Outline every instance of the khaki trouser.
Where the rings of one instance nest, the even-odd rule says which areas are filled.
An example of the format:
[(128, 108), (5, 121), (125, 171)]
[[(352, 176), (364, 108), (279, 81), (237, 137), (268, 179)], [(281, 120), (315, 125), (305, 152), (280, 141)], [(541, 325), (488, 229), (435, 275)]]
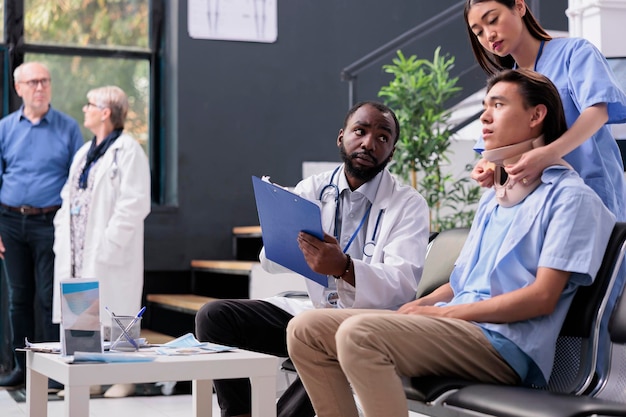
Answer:
[(407, 403), (400, 376), (418, 376), (437, 375), (457, 377), (491, 383), (513, 384), (519, 382), (519, 377), (491, 345), (478, 326), (463, 320), (400, 314), (386, 310), (323, 309), (304, 312), (292, 319), (288, 326), (288, 345), (289, 353), (309, 394), (318, 417), (358, 417), (352, 389), (356, 392), (366, 417), (403, 417), (408, 415)]

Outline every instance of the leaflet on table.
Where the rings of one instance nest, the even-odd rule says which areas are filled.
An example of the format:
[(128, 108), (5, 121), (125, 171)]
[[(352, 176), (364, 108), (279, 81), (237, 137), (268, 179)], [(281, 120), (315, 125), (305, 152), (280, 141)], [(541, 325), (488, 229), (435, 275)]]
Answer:
[(16, 350), (23, 351), (29, 350), (31, 351), (43, 353), (61, 353), (61, 342), (51, 342), (31, 343), (26, 337), (25, 342), (25, 348), (19, 348)]
[[(25, 351), (29, 350), (31, 351), (43, 353), (61, 353), (61, 342), (38, 342), (34, 343), (29, 341), (26, 339), (24, 348), (19, 348), (16, 350)], [(139, 345), (140, 348), (147, 347), (152, 347), (156, 345), (148, 344), (146, 338), (140, 338), (135, 340)], [(109, 350), (111, 342), (109, 341), (104, 341), (103, 346), (105, 351)]]
[(265, 256), (269, 259), (324, 286), (329, 285), (327, 276), (313, 271), (308, 265), (298, 245), (297, 240), (299, 232), (303, 231), (321, 239), (325, 238), (321, 223), (321, 211), (317, 204), (270, 182), (268, 177), (259, 178), (253, 175), (252, 179), (259, 220), (261, 227)]
[(164, 344), (160, 347), (156, 348), (155, 352), (161, 355), (188, 355), (210, 353), (216, 353), (234, 350), (237, 348), (206, 342), (199, 342), (192, 333), (188, 333), (180, 337)]

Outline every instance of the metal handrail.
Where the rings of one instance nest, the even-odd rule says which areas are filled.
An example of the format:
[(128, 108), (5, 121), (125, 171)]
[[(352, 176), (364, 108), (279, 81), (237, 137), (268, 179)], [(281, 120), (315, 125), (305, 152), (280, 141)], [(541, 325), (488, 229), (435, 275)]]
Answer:
[(453, 126), (450, 130), (450, 134), (454, 134), (456, 133), (476, 120), (480, 117), (483, 112), (482, 108), (481, 110), (470, 116), (464, 119), (460, 122)]
[[(465, 0), (455, 4), (424, 22), (371, 52), (344, 68), (341, 72), (341, 80), (349, 82), (349, 107), (354, 106), (356, 89), (357, 73), (371, 66), (378, 60), (390, 52), (399, 48), (409, 42), (417, 40), (427, 35), (445, 25), (449, 24), (451, 20), (457, 17), (456, 13), (464, 9)], [(455, 133), (478, 118), (482, 112), (482, 110), (463, 120), (452, 128), (452, 132)], [(537, 19), (539, 19), (539, 6), (540, 0), (527, 0), (527, 3)], [(475, 63), (462, 72), (465, 74), (476, 68), (479, 64)]]
[(355, 97), (357, 73), (369, 67), (386, 54), (399, 48), (409, 42), (417, 40), (426, 36), (432, 32), (448, 24), (454, 19), (458, 18), (458, 14), (463, 10), (465, 1), (461, 1), (427, 20), (417, 26), (378, 48), (344, 68), (341, 72), (341, 80), (349, 82), (349, 106), (353, 106)]
[(445, 25), (459, 16), (455, 14), (463, 9), (465, 1), (461, 1), (436, 15), (431, 18), (376, 49), (344, 68), (341, 73), (341, 80), (348, 81), (354, 78), (358, 72), (374, 64), (374, 62), (386, 54), (398, 48), (411, 41), (417, 40), (427, 35)]

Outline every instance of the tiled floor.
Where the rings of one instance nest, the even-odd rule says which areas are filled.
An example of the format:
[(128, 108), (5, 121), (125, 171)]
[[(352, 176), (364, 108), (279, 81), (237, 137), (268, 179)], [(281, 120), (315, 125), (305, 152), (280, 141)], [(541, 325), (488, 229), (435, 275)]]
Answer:
[[(115, 399), (93, 398), (90, 402), (90, 417), (136, 417), (140, 416), (161, 417), (192, 417), (192, 400), (191, 395), (172, 395), (170, 396), (139, 396)], [(27, 417), (26, 403), (16, 403), (7, 391), (0, 391), (0, 416), (5, 417)], [(48, 406), (48, 417), (64, 417), (64, 401), (49, 401)], [(213, 394), (213, 417), (219, 417), (220, 413), (215, 396)], [(410, 413), (409, 417), (427, 417), (416, 413)]]
[[(192, 402), (191, 395), (172, 395), (170, 396), (139, 396), (115, 399), (95, 398), (90, 401), (90, 417), (135, 417), (140, 416), (163, 417), (190, 417), (192, 413)], [(7, 391), (0, 391), (0, 408), (2, 417), (22, 417), (27, 416), (26, 403), (16, 403)], [(62, 417), (64, 412), (64, 401), (49, 401), (48, 406), (48, 417)], [(213, 415), (220, 417), (219, 409), (214, 395), (214, 402)]]
[[(168, 396), (142, 397), (112, 398), (93, 398), (89, 404), (89, 417), (134, 417), (141, 416), (164, 417), (188, 417), (192, 415), (191, 395), (172, 395)], [(6, 391), (0, 391), (0, 407), (2, 417), (23, 417), (27, 415), (26, 408), (26, 403), (16, 403)], [(64, 412), (63, 401), (49, 401), (48, 406), (48, 417), (62, 417)], [(213, 416), (219, 416), (219, 408), (214, 398)]]

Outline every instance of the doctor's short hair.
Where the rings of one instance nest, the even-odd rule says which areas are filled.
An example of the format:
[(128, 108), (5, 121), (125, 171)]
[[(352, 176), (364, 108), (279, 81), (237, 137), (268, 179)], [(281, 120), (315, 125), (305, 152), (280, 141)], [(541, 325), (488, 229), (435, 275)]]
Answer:
[(544, 143), (548, 144), (559, 138), (567, 129), (565, 115), (560, 95), (556, 87), (548, 78), (541, 74), (531, 70), (523, 69), (515, 70), (504, 70), (490, 77), (487, 82), (487, 92), (489, 92), (494, 85), (500, 82), (506, 82), (516, 84), (518, 88), (519, 93), (523, 99), (525, 108), (535, 106), (540, 104), (545, 105), (547, 109), (547, 113), (543, 121), (542, 130), (544, 137)]
[(352, 106), (352, 107), (348, 112), (345, 117), (343, 125), (343, 129), (345, 130), (351, 117), (357, 110), (365, 105), (369, 105), (377, 109), (384, 115), (388, 114), (391, 115), (394, 121), (396, 130), (396, 135), (393, 139), (396, 144), (400, 136), (400, 126), (399, 122), (395, 113), (391, 108), (384, 104), (380, 102), (374, 101), (362, 101)]
[(105, 108), (109, 108), (111, 112), (110, 118), (113, 125), (114, 129), (123, 129), (127, 115), (129, 106), (127, 96), (123, 90), (116, 86), (104, 86), (90, 90), (87, 94), (88, 101), (93, 101), (98, 107)]

